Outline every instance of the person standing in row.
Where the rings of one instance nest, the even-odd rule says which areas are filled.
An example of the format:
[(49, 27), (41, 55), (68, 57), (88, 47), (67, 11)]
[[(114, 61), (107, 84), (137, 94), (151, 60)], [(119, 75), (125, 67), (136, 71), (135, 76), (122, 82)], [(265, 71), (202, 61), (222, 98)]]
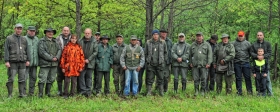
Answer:
[[(268, 61), (270, 59), (272, 51), (271, 47), (271, 43), (267, 41), (264, 40), (264, 33), (260, 31), (257, 34), (257, 38), (258, 40), (254, 43), (252, 45), (250, 53), (251, 54), (251, 58), (254, 60), (260, 59), (260, 60), (264, 59)], [(269, 96), (273, 95), (272, 87), (270, 77), (269, 70), (270, 66), (268, 64), (268, 70), (266, 78), (267, 82), (267, 86), (266, 88)], [(262, 55), (258, 55), (258, 50), (259, 48), (263, 48), (263, 50), (264, 54)]]
[(138, 79), (138, 74), (142, 67), (144, 66), (145, 62), (144, 52), (142, 48), (142, 47), (137, 44), (137, 37), (134, 35), (132, 35), (130, 39), (130, 44), (128, 45), (124, 48), (120, 58), (120, 63), (123, 69), (124, 71), (125, 69), (125, 82), (124, 95), (125, 97), (129, 95), (130, 94), (131, 86), (131, 79), (132, 81), (132, 92), (133, 96), (136, 96), (138, 93), (138, 84), (139, 86)]
[(206, 84), (206, 80), (209, 67), (210, 69), (210, 65), (212, 62), (213, 58), (211, 46), (210, 47), (209, 43), (203, 40), (203, 36), (202, 32), (198, 32), (197, 34), (196, 32), (196, 41), (192, 43), (191, 47), (190, 48), (190, 58), (189, 56), (190, 62), (190, 66), (192, 69), (192, 73), (194, 81), (195, 96), (197, 96), (199, 91), (199, 84), (201, 87), (200, 91), (202, 96), (204, 96), (205, 92)]
[[(38, 60), (39, 62), (38, 57), (38, 44), (39, 40), (37, 36), (34, 34), (36, 34), (36, 30), (35, 26), (29, 26), (27, 31), (27, 35), (23, 37), (27, 38), (26, 39), (28, 44), (28, 48), (30, 49), (30, 65), (26, 67), (26, 83), (29, 78), (29, 95), (32, 96), (34, 95), (35, 85), (37, 78), (37, 74)], [(25, 90), (27, 90), (26, 88)]]
[(23, 25), (19, 23), (15, 25), (14, 30), (14, 34), (10, 35), (7, 37), (4, 45), (5, 47), (4, 51), (5, 53), (4, 57), (5, 61), (5, 65), (8, 69), (8, 80), (6, 84), (8, 91), (8, 97), (10, 98), (12, 97), (13, 87), (14, 78), (18, 72), (18, 77), (19, 93), (19, 97), (25, 97), (25, 90), (24, 90), (26, 85), (25, 78), (26, 66), (29, 66), (30, 55), (27, 39), (22, 36), (21, 35), (23, 29)]
[[(145, 63), (144, 65), (140, 70), (138, 74), (138, 82), (139, 84), (138, 89), (138, 93), (140, 93), (142, 88), (143, 83), (142, 85), (143, 81), (143, 76), (145, 69)], [(142, 49), (144, 50), (143, 46), (142, 41), (141, 39), (137, 39), (137, 43), (140, 47), (141, 46)], [(147, 79), (146, 78), (146, 80), (147, 80)]]
[(59, 66), (59, 60), (61, 56), (61, 48), (54, 38), (52, 37), (56, 34), (56, 30), (51, 29), (53, 28), (49, 28), (45, 30), (44, 31), (45, 37), (41, 38), (38, 44), (39, 45), (39, 49), (38, 55), (39, 53), (39, 63), (40, 69), (38, 77), (39, 79), (38, 85), (39, 87), (39, 97), (43, 97), (43, 89), (45, 84), (46, 84), (45, 93), (47, 96), (51, 97), (51, 93), (50, 92), (52, 85), (55, 80), (57, 71), (57, 66)]
[[(62, 34), (60, 34), (57, 38), (56, 36), (56, 41), (57, 41), (61, 48), (61, 50), (62, 52), (64, 48), (70, 40), (71, 37), (70, 28), (65, 26), (65, 28), (64, 26), (62, 30)], [(58, 91), (58, 95), (61, 96), (63, 95), (63, 82), (65, 78), (63, 71), (62, 73), (62, 69), (59, 65), (58, 67), (57, 74), (57, 79)]]
[[(96, 94), (98, 79), (98, 77), (96, 67), (94, 69), (94, 76), (93, 74), (94, 78), (93, 76), (93, 82), (92, 93), (95, 94)], [(100, 32), (96, 32), (94, 36), (94, 37), (96, 41), (97, 45), (103, 43), (100, 41), (100, 37), (101, 33)], [(96, 64), (95, 66), (97, 66)]]
[(102, 85), (102, 79), (104, 75), (105, 84), (104, 91), (105, 95), (108, 95), (110, 92), (110, 88), (109, 84), (110, 80), (110, 69), (113, 64), (113, 51), (112, 47), (108, 44), (108, 42), (110, 39), (107, 35), (103, 36), (99, 39), (102, 41), (102, 44), (99, 44), (98, 47), (98, 52), (96, 60), (97, 68), (98, 82), (96, 96), (100, 96)]
[(244, 76), (246, 87), (248, 94), (250, 95), (254, 94), (252, 92), (251, 72), (250, 67), (250, 53), (251, 43), (246, 40), (245, 39), (245, 33), (242, 31), (240, 31), (239, 30), (237, 39), (233, 43), (236, 53), (234, 60), (234, 69), (235, 73), (236, 83), (237, 94), (239, 95), (243, 95), (242, 90), (242, 75)]
[(117, 35), (116, 38), (116, 43), (112, 46), (113, 50), (113, 72), (114, 82), (113, 80), (115, 87), (115, 91), (118, 95), (122, 95), (123, 93), (124, 88), (125, 84), (125, 80), (124, 71), (121, 65), (120, 64), (120, 58), (124, 48), (125, 48), (126, 45), (124, 44), (123, 40), (123, 36), (121, 35)]
[(87, 97), (91, 95), (92, 81), (92, 74), (95, 68), (95, 64), (96, 58), (98, 51), (97, 43), (96, 39), (92, 36), (92, 30), (88, 28), (87, 27), (84, 31), (84, 37), (79, 40), (78, 43), (82, 48), (84, 53), (84, 57), (85, 65), (83, 70), (78, 78), (79, 79), (78, 82), (79, 85), (78, 85), (80, 89), (79, 94), (81, 94)]
[(234, 46), (230, 43), (229, 42), (230, 36), (227, 34), (223, 34), (221, 40), (222, 38), (222, 42), (219, 43), (216, 47), (213, 54), (213, 65), (216, 70), (217, 74), (216, 80), (217, 86), (216, 90), (218, 94), (220, 94), (222, 90), (222, 83), (223, 77), (224, 77), (226, 84), (226, 94), (231, 94), (232, 90), (232, 84), (234, 71), (233, 64), (234, 64), (233, 60), (235, 56), (235, 50)]
[(146, 72), (147, 80), (147, 94), (145, 95), (150, 96), (151, 94), (151, 89), (152, 85), (154, 82), (155, 76), (157, 77), (159, 86), (159, 90), (160, 96), (162, 96), (164, 95), (163, 84), (163, 74), (162, 72), (166, 65), (165, 59), (166, 61), (168, 57), (168, 52), (166, 42), (165, 44), (165, 40), (163, 40), (160, 38), (159, 37), (159, 31), (157, 30), (153, 30), (152, 33), (152, 38), (146, 42), (144, 53), (145, 52), (146, 61), (147, 73)]
[[(213, 63), (211, 63), (208, 73), (206, 87), (206, 91), (213, 91), (215, 87), (215, 78), (216, 80), (215, 68), (213, 67)], [(215, 50), (218, 38), (218, 36), (216, 35), (212, 35), (210, 39), (206, 41), (209, 42), (210, 45), (212, 49), (212, 52), (214, 52), (214, 50)]]
[(182, 87), (182, 91), (184, 91), (186, 90), (187, 76), (188, 67), (189, 55), (189, 50), (190, 46), (189, 44), (185, 42), (185, 34), (183, 33), (179, 33), (178, 38), (178, 43), (174, 44), (172, 48), (172, 58), (173, 62), (172, 62), (174, 77), (174, 93), (177, 93), (178, 88), (179, 74), (179, 70), (181, 73), (181, 79)]
[[(60, 66), (65, 76), (64, 87), (64, 98), (68, 98), (70, 96), (74, 96), (76, 88), (77, 88), (77, 77), (81, 75), (80, 74), (84, 68), (85, 63), (84, 58), (84, 54), (81, 46), (77, 44), (78, 37), (75, 35), (71, 35), (70, 40), (70, 42), (64, 47), (63, 52), (61, 57)], [(71, 91), (69, 95), (69, 91), (70, 79), (71, 81)]]

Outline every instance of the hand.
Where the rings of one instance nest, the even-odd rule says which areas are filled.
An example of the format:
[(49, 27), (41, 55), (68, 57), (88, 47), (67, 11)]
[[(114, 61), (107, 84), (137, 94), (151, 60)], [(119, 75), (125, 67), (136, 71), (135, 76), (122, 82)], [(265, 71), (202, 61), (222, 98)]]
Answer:
[(57, 58), (55, 57), (51, 60), (56, 61), (57, 61)]
[(30, 62), (28, 60), (26, 63), (26, 66), (29, 66), (30, 64)]
[(206, 68), (210, 68), (210, 65), (208, 64), (207, 63)]
[(123, 70), (126, 70), (127, 69), (126, 65), (124, 68), (123, 66)]
[(214, 63), (213, 68), (216, 69), (216, 64), (215, 65)]
[(262, 76), (267, 77), (267, 74), (266, 73)]
[(264, 58), (264, 56), (258, 56), (260, 55), (257, 56), (258, 60), (263, 60)]
[(86, 58), (85, 63), (89, 63), (89, 60), (87, 59)]
[(62, 72), (65, 73), (65, 69), (62, 69)]
[(190, 65), (191, 69), (193, 66), (191, 63)]
[(256, 74), (253, 74), (254, 77), (256, 77)]
[(111, 69), (112, 68), (115, 66), (111, 65)]
[(225, 64), (223, 59), (222, 61), (221, 59), (220, 64), (223, 65)]
[(141, 69), (141, 68), (139, 65), (138, 68), (136, 70), (138, 73)]
[(10, 67), (10, 63), (8, 62), (6, 62), (5, 65), (8, 69)]
[(178, 62), (182, 62), (182, 58), (177, 58), (177, 60)]
[(84, 69), (80, 69), (79, 72), (82, 72), (83, 70)]

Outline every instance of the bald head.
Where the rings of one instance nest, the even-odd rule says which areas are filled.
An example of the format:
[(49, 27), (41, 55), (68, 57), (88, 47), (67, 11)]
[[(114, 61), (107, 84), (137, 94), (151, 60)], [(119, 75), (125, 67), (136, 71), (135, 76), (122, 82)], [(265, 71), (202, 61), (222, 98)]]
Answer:
[(86, 28), (84, 31), (84, 34), (85, 38), (91, 38), (92, 34), (92, 30), (90, 28)]
[(64, 28), (63, 26), (62, 33), (64, 37), (68, 37), (70, 34), (70, 28), (65, 26)]

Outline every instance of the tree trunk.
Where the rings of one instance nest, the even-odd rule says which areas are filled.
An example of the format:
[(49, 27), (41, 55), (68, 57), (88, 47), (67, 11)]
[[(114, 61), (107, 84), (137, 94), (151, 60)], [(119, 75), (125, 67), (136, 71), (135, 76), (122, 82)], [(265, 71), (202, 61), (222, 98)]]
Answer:
[[(163, 29), (164, 27), (164, 18), (165, 14), (164, 16), (164, 11), (162, 11), (160, 21), (160, 29)], [(161, 2), (160, 3), (162, 8), (166, 7), (165, 6), (165, 0), (161, 0)]]
[(279, 24), (278, 29), (279, 33), (278, 36), (280, 33), (280, 0), (278, 0), (278, 18), (279, 16), (278, 21)]
[(173, 39), (171, 36), (173, 32), (173, 27), (174, 13), (174, 8), (173, 10), (174, 6), (174, 2), (173, 1), (170, 5), (170, 9), (168, 17), (168, 29), (167, 29), (169, 33), (168, 34), (167, 36), (171, 38), (172, 41)]
[(97, 23), (97, 32), (101, 32), (101, 18), (100, 20), (101, 12), (102, 5), (101, 1), (98, 1), (97, 4), (97, 9), (98, 7), (97, 14), (97, 20), (98, 18)]
[(274, 73), (273, 80), (276, 81), (277, 81), (278, 77), (278, 72), (277, 74), (278, 70), (277, 72), (277, 66), (278, 62), (277, 64), (278, 50), (278, 43), (275, 44), (274, 57)]
[(268, 29), (267, 29), (270, 36), (271, 32), (271, 22), (273, 18), (272, 17), (272, 10), (273, 0), (269, 0), (269, 9), (268, 22)]
[(154, 4), (153, 0), (146, 0), (146, 28), (145, 37), (145, 41), (146, 41), (151, 38), (151, 33), (153, 29), (153, 2)]
[(76, 34), (79, 39), (81, 36), (81, 15), (80, 11), (81, 7), (81, 3), (80, 0), (76, 0)]

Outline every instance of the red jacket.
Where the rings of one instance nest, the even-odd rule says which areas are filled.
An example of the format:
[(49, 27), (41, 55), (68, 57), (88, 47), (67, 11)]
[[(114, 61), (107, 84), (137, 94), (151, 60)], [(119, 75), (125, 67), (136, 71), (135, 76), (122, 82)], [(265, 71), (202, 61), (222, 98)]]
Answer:
[(61, 58), (60, 67), (63, 69), (65, 69), (65, 73), (64, 75), (69, 77), (72, 76), (78, 76), (80, 75), (79, 71), (83, 70), (85, 65), (84, 56), (83, 50), (82, 49), (80, 45), (69, 42), (64, 48), (63, 51)]

